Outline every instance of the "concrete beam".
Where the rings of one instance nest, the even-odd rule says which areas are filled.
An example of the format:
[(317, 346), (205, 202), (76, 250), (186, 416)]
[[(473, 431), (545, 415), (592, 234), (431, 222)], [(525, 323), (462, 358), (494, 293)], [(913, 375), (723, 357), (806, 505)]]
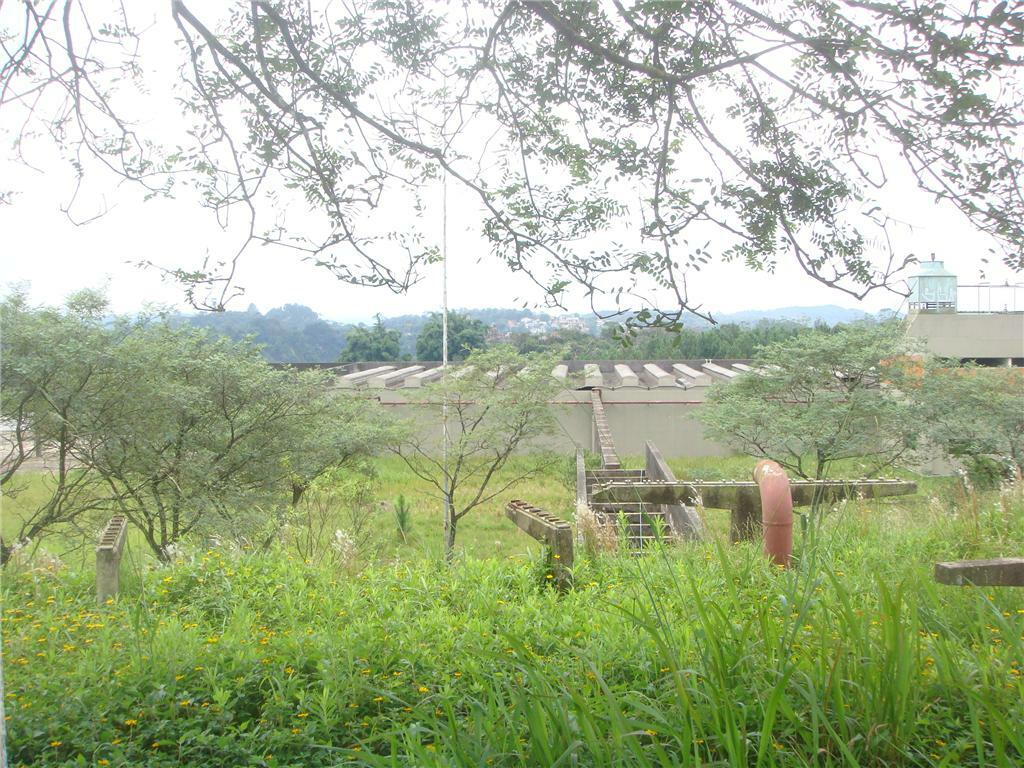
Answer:
[(405, 379), (404, 386), (415, 388), (420, 388), (426, 383), (438, 379), (442, 376), (443, 371), (441, 366), (437, 366), (412, 375)]
[(554, 367), (551, 373), (553, 377), (564, 382), (568, 376), (568, 365), (564, 364), (559, 364)]
[(740, 374), (738, 372), (724, 367), (712, 362), (707, 362), (702, 365), (702, 369), (707, 372), (730, 379), (734, 378)]
[(730, 367), (742, 373), (746, 373), (753, 372), (754, 368), (749, 365), (741, 363), (733, 363)]
[[(643, 502), (659, 504), (695, 503), (699, 500), (705, 508), (732, 509), (741, 496), (756, 498), (759, 509), (759, 488), (753, 481), (714, 481), (625, 483), (613, 482), (594, 489), (592, 500), (603, 502)], [(916, 482), (899, 480), (817, 481), (797, 480), (790, 483), (794, 506), (810, 506), (817, 499), (823, 502), (854, 498), (877, 498), (911, 494), (917, 491)]]
[(598, 387), (602, 386), (604, 380), (600, 368), (597, 364), (589, 363), (584, 366), (584, 386), (589, 387)]
[(338, 381), (341, 388), (353, 388), (373, 377), (391, 371), (395, 370), (395, 366), (380, 366), (373, 368), (355, 372), (341, 376)]
[(425, 370), (423, 365), (414, 365), (397, 370), (380, 374), (370, 378), (367, 383), (370, 388), (385, 388), (389, 386), (400, 382), (407, 377)]
[(553, 582), (563, 592), (572, 586), (572, 571), (574, 559), (572, 527), (569, 523), (521, 500), (511, 500), (506, 507), (506, 516), (525, 532), (547, 546), (549, 551), (549, 566)]
[(647, 363), (643, 365), (644, 372), (653, 382), (654, 386), (672, 386), (675, 382), (674, 377), (656, 364), (652, 363)]
[(629, 365), (623, 364), (615, 364), (614, 369), (616, 374), (620, 380), (621, 386), (639, 386), (639, 378)]
[(1003, 558), (945, 562), (935, 563), (934, 580), (943, 584), (961, 586), (969, 585), (982, 586), (1009, 586), (1024, 587), (1024, 556), (1014, 558)]
[(687, 384), (693, 386), (705, 386), (710, 384), (710, 378), (706, 373), (697, 370), (687, 365), (678, 363), (672, 365), (672, 369), (677, 375), (682, 377), (687, 380)]
[[(714, 509), (728, 509), (731, 513), (731, 537), (733, 541), (753, 538), (760, 524), (761, 503), (759, 487), (752, 481), (722, 481), (666, 482), (612, 482), (594, 488), (590, 497), (593, 503), (634, 503), (698, 505)], [(790, 488), (794, 506), (809, 506), (815, 502), (830, 503), (840, 499), (859, 498), (875, 498), (911, 494), (917, 491), (916, 483), (910, 481), (890, 480), (830, 481), (805, 481), (791, 481)]]

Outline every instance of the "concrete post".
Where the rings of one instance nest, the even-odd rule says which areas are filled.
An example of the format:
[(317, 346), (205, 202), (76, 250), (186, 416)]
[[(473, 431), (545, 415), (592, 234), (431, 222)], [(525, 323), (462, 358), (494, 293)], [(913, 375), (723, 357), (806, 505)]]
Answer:
[(102, 605), (108, 599), (116, 596), (119, 591), (119, 579), (120, 563), (127, 532), (127, 522), (124, 516), (117, 515), (112, 517), (101, 534), (96, 551), (96, 590), (98, 602)]
[(567, 522), (521, 500), (511, 500), (506, 507), (506, 516), (525, 532), (547, 546), (550, 577), (556, 587), (563, 592), (571, 588), (573, 584), (574, 546), (572, 528)]

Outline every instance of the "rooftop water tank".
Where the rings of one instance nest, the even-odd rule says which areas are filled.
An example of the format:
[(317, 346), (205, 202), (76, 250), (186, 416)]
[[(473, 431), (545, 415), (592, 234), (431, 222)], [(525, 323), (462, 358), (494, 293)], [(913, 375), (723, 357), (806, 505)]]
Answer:
[(908, 283), (911, 291), (909, 302), (909, 310), (946, 311), (955, 312), (957, 307), (957, 276), (945, 269), (942, 261), (933, 260), (921, 263), (918, 275), (909, 278)]

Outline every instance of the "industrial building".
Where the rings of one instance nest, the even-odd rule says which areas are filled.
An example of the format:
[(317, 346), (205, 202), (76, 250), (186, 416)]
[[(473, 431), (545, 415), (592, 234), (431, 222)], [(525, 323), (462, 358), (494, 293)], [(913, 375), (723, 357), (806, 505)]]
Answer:
[(960, 284), (956, 275), (945, 269), (942, 261), (933, 260), (921, 264), (919, 273), (908, 281), (911, 291), (909, 300), (908, 333), (922, 340), (926, 349), (937, 356), (987, 365), (1024, 366), (1024, 284)]
[[(751, 371), (750, 360), (697, 360), (659, 361), (570, 361), (556, 366), (551, 375), (566, 382), (566, 386), (552, 402), (560, 428), (550, 447), (570, 455), (578, 448), (598, 451), (599, 439), (593, 428), (592, 392), (599, 392), (618, 449), (622, 455), (642, 455), (647, 441), (655, 442), (665, 456), (721, 456), (730, 453), (725, 446), (705, 438), (703, 428), (695, 415), (713, 382), (727, 382)], [(384, 406), (402, 411), (409, 407), (409, 392), (441, 377), (439, 363), (421, 362), (417, 363), (360, 363), (339, 367), (338, 387), (345, 389), (359, 389), (375, 395)]]
[[(729, 382), (752, 371), (750, 360), (656, 360), (652, 361), (568, 361), (555, 367), (551, 374), (565, 382), (565, 387), (552, 402), (560, 428), (550, 447), (566, 454), (580, 448), (599, 451), (600, 441), (593, 420), (594, 392), (598, 393), (610, 431), (621, 455), (643, 455), (647, 441), (653, 442), (666, 457), (728, 455), (728, 448), (707, 438), (695, 413), (705, 401), (710, 387), (717, 382)], [(908, 334), (920, 338), (927, 350), (940, 357), (983, 364), (1024, 366), (1024, 285), (961, 285), (939, 260), (921, 263), (919, 273), (910, 279)], [(383, 406), (412, 414), (410, 390), (417, 390), (441, 377), (439, 362), (405, 363), (358, 363), (336, 366), (338, 388), (363, 390), (377, 398)]]

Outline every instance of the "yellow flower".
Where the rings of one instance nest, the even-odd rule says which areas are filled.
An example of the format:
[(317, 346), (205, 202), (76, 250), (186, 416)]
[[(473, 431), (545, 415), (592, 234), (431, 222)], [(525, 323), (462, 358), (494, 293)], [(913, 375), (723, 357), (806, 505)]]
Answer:
[(296, 717), (300, 718), (304, 718), (303, 719), (308, 717), (308, 712), (299, 712), (296, 716)]
[(62, 741), (56, 740), (50, 742), (50, 746), (53, 747), (58, 747), (62, 745)]
[(125, 725), (131, 727), (137, 725), (137, 719), (126, 719), (125, 721)]
[(301, 729), (297, 727), (293, 727), (291, 730), (291, 731), (293, 734), (297, 734), (301, 732)]
[(385, 697), (381, 696), (376, 696), (378, 697), (374, 697), (373, 701), (376, 702), (381, 702), (385, 700)]
[(419, 686), (418, 691), (418, 692), (423, 693), (428, 693), (429, 689), (427, 687), (423, 686)]
[(110, 764), (110, 760), (103, 758), (102, 758), (97, 761), (99, 766), (106, 766)]

